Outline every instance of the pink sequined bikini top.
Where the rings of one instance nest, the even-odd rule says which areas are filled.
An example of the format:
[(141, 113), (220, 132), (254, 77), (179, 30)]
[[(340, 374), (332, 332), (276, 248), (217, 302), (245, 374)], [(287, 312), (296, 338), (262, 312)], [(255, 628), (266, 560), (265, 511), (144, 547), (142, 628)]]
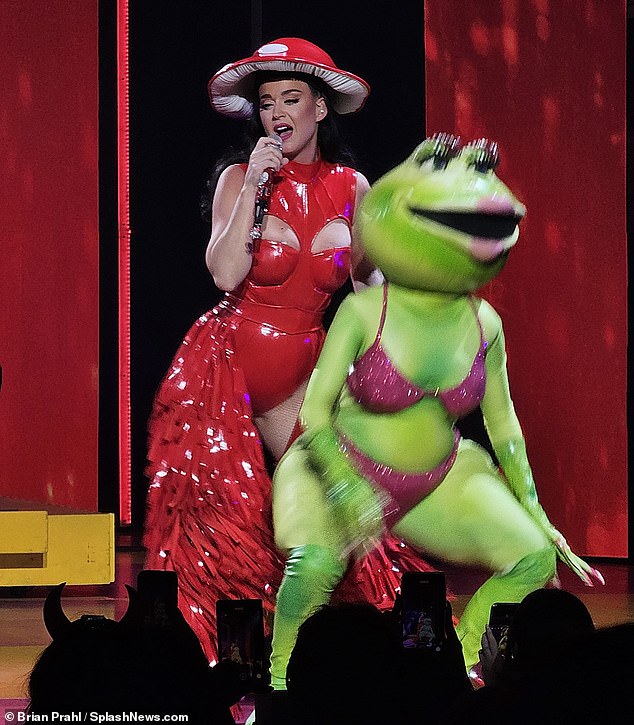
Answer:
[(487, 345), (474, 303), (470, 300), (480, 331), (480, 345), (470, 369), (464, 379), (457, 386), (444, 390), (428, 390), (411, 383), (397, 370), (381, 345), (381, 336), (385, 320), (387, 307), (387, 283), (383, 289), (383, 304), (381, 317), (376, 337), (371, 347), (355, 362), (347, 380), (348, 389), (359, 404), (371, 412), (384, 413), (398, 412), (413, 405), (424, 397), (436, 397), (441, 401), (450, 416), (457, 418), (463, 417), (478, 407), (484, 395), (486, 382), (485, 358)]

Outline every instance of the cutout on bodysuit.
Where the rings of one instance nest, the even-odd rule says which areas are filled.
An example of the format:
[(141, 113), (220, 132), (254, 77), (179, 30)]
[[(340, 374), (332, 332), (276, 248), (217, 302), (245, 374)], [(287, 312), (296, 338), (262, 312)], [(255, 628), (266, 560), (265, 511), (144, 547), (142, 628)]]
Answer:
[(338, 217), (326, 223), (315, 235), (311, 243), (311, 252), (316, 253), (332, 249), (350, 246), (351, 242), (351, 236), (350, 227), (348, 221), (342, 218)]
[[(267, 216), (263, 231), (263, 238), (256, 247), (251, 272), (252, 282), (259, 286), (273, 286), (283, 284), (292, 274), (298, 263), (300, 254), (298, 238), (291, 225), (284, 223), (276, 216)], [(347, 220), (338, 217), (324, 224), (312, 240), (311, 255), (311, 271), (315, 289), (332, 294), (344, 284), (349, 273), (351, 250), (350, 246), (351, 238), (350, 230)], [(270, 240), (272, 236), (282, 237), (282, 239)]]
[(292, 226), (287, 222), (274, 215), (267, 215), (264, 217), (262, 229), (262, 237), (265, 239), (271, 239), (276, 242), (286, 245), (293, 249), (300, 250), (300, 243), (299, 238)]
[[(332, 249), (350, 246), (351, 242), (351, 233), (348, 221), (340, 216), (329, 221), (318, 230), (311, 242), (310, 249), (312, 253), (316, 253)], [(293, 249), (300, 249), (299, 237), (291, 225), (274, 215), (266, 215), (263, 224), (262, 237), (288, 246)]]

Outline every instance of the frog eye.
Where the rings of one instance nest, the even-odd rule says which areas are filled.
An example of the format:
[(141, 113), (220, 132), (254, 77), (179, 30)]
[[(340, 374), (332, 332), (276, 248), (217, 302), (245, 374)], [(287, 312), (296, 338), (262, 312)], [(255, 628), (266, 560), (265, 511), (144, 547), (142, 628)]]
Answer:
[(433, 166), (435, 170), (440, 170), (445, 168), (450, 160), (458, 155), (460, 146), (460, 138), (447, 133), (438, 133), (423, 141), (417, 148), (414, 153), (414, 160), (420, 165), (433, 158)]
[(482, 138), (465, 145), (462, 154), (466, 159), (467, 166), (474, 166), (475, 170), (480, 173), (485, 173), (491, 170), (495, 170), (499, 163), (498, 143)]

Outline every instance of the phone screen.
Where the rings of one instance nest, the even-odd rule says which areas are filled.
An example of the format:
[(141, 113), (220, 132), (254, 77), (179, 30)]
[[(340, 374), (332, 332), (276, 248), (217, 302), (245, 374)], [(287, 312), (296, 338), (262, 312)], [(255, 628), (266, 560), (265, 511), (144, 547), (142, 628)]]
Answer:
[(501, 640), (506, 634), (518, 604), (514, 603), (499, 602), (492, 604), (490, 612), (489, 625), (498, 645)]
[(444, 572), (405, 572), (402, 577), (401, 586), (401, 605), (402, 647), (409, 649), (430, 649), (438, 647), (444, 639), (444, 627), (446, 600), (446, 588)]
[(265, 662), (265, 652), (262, 601), (258, 599), (242, 599), (240, 600), (219, 600), (216, 605), (218, 646), (219, 660), (228, 659), (240, 665), (242, 669), (241, 679), (254, 685), (261, 685), (268, 682), (268, 669)]

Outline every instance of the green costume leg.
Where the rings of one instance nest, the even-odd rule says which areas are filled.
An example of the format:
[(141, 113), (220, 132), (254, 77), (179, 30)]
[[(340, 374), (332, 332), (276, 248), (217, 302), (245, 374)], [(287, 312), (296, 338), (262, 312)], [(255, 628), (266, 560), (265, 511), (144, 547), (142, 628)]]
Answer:
[(276, 689), (286, 689), (286, 667), (296, 639), (298, 628), (314, 609), (328, 601), (332, 592), (344, 575), (347, 562), (339, 556), (345, 542), (333, 519), (321, 484), (308, 464), (305, 451), (292, 447), (278, 464), (273, 480), (273, 513), (276, 544), (282, 550), (289, 552), (283, 580), (278, 593), (274, 620), (271, 665), (272, 686)]
[(339, 557), (327, 548), (314, 545), (305, 545), (292, 549), (286, 564), (283, 581), (278, 592), (274, 623), (271, 662), (271, 683), (274, 689), (286, 689), (286, 667), (297, 636), (299, 626), (317, 607), (329, 601), (332, 592), (344, 574), (345, 568)]
[(508, 573), (495, 575), (490, 578), (477, 590), (469, 601), (456, 628), (458, 636), (462, 644), (465, 661), (468, 669), (478, 662), (482, 634), (488, 621), (491, 605), (496, 602), (519, 602), (530, 592), (542, 587), (554, 576), (556, 565), (556, 551), (553, 545), (542, 550), (527, 555), (512, 568)]
[(491, 605), (495, 602), (520, 601), (525, 595), (547, 583), (555, 573), (556, 552), (541, 528), (513, 495), (484, 450), (472, 441), (463, 440), (460, 444), (456, 462), (440, 486), (401, 519), (394, 527), (394, 532), (407, 542), (423, 551), (448, 562), (488, 569), (494, 574), (475, 593), (465, 609), (457, 629), (463, 648), (467, 668), (477, 663), (481, 637), (487, 624)]

